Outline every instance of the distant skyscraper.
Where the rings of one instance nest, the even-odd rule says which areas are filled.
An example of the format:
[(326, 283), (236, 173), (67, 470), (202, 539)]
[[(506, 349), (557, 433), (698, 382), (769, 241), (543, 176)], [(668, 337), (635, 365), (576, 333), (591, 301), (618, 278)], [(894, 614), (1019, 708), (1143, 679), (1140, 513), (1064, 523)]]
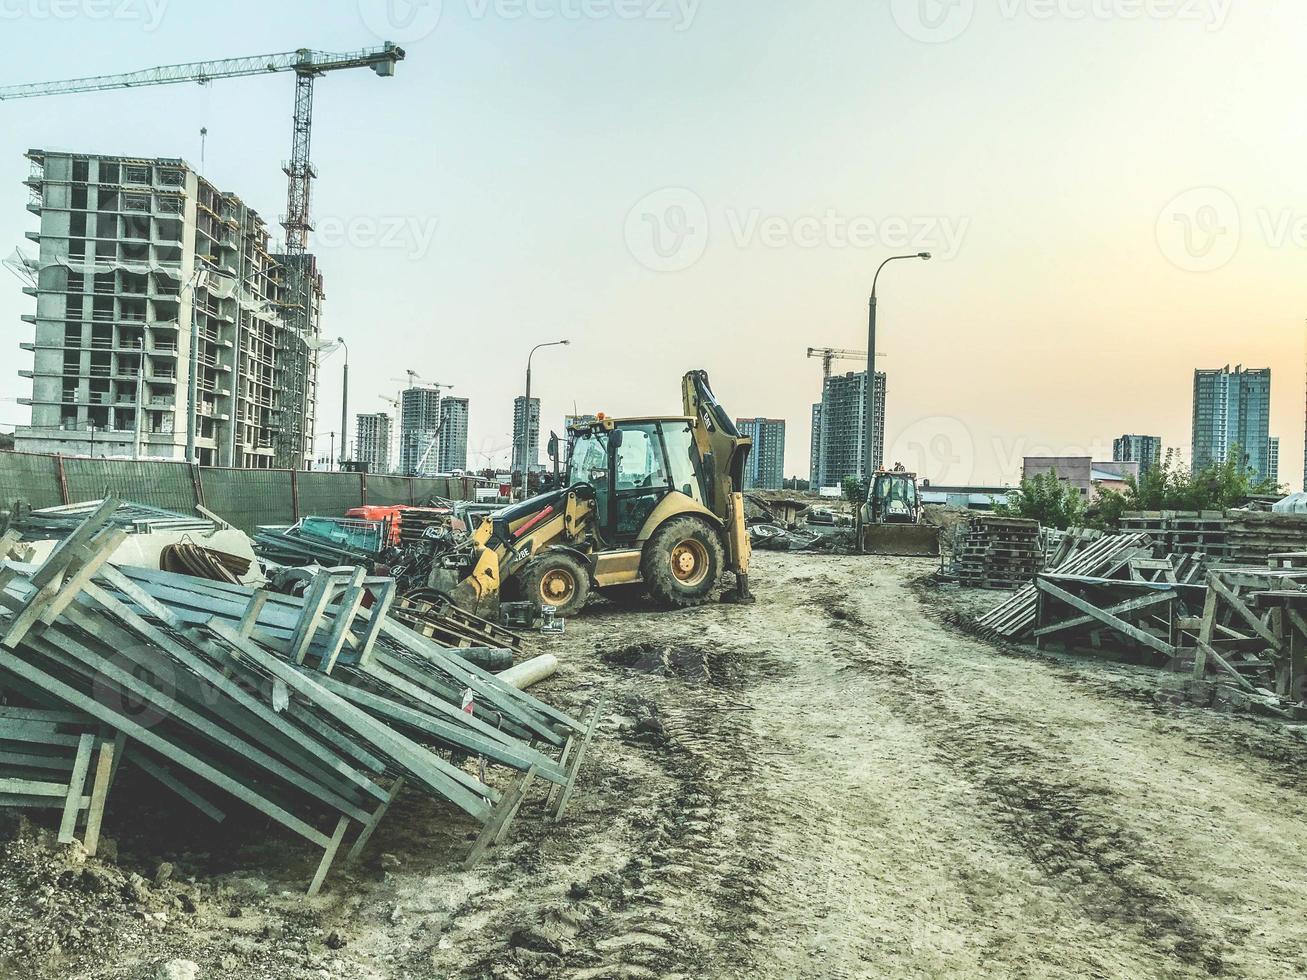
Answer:
[(399, 473), (408, 476), (434, 476), (440, 472), (437, 451), (441, 416), (440, 407), (441, 398), (439, 389), (416, 387), (403, 391), (401, 399), (400, 446)]
[(1279, 437), (1269, 437), (1268, 466), (1268, 479), (1277, 486), (1279, 485), (1280, 441)]
[(1194, 380), (1192, 466), (1195, 471), (1223, 462), (1237, 449), (1245, 466), (1252, 471), (1255, 481), (1268, 479), (1270, 447), (1269, 426), (1271, 369), (1245, 369), (1240, 365), (1232, 371), (1228, 366), (1214, 370), (1196, 370)]
[(440, 411), (441, 423), (438, 454), (438, 468), (441, 473), (447, 474), (457, 470), (467, 471), (467, 446), (470, 399), (464, 398), (446, 397), (441, 400)]
[(518, 396), (514, 403), (512, 471), (516, 473), (524, 471), (523, 451), (524, 431), (528, 432), (529, 443), (526, 458), (530, 470), (539, 469), (540, 399), (531, 398), (530, 416), (528, 421), (526, 407), (526, 400), (524, 396)]
[[(847, 476), (863, 477), (866, 456), (864, 431), (866, 372), (859, 372), (825, 379), (821, 406), (814, 406), (814, 428), (820, 427), (819, 449), (813, 454), (813, 468), (817, 477), (813, 487), (839, 487)], [(883, 468), (886, 391), (886, 375), (877, 371), (873, 404), (873, 462), (876, 469)]]
[(761, 418), (738, 419), (736, 423), (741, 435), (754, 439), (754, 443), (745, 471), (744, 489), (780, 490), (784, 484), (784, 463), (786, 424), (784, 420)]
[(821, 473), (822, 417), (822, 404), (819, 402), (812, 405), (810, 454), (809, 489), (815, 491), (820, 487)]
[(356, 434), (355, 457), (358, 462), (368, 464), (368, 472), (382, 474), (389, 473), (391, 468), (391, 453), (392, 423), (390, 415), (386, 413), (360, 414), (356, 416)]
[(1114, 441), (1113, 462), (1138, 462), (1140, 474), (1144, 473), (1160, 463), (1162, 448), (1161, 437), (1136, 435), (1124, 435)]

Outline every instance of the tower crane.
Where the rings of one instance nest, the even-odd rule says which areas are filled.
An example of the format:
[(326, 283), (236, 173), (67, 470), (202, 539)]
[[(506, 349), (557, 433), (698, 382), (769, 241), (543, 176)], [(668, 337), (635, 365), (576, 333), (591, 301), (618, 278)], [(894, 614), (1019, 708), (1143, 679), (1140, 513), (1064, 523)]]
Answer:
[(393, 77), (397, 63), (405, 58), (405, 50), (388, 41), (381, 47), (343, 53), (328, 53), (303, 48), (296, 51), (158, 67), (123, 74), (92, 76), (67, 80), (0, 87), (0, 101), (135, 88), (189, 82), (205, 85), (217, 80), (293, 71), (296, 79), (290, 160), (283, 168), (288, 178), (287, 207), (282, 223), (286, 236), (285, 319), (290, 339), (286, 350), (291, 366), (284, 383), (274, 445), (275, 467), (301, 469), (304, 463), (310, 352), (304, 341), (311, 329), (309, 279), (306, 255), (311, 222), (311, 191), (316, 172), (310, 158), (314, 83), (319, 76), (346, 69), (370, 68), (380, 77)]
[[(808, 358), (821, 357), (823, 362), (824, 378), (829, 379), (832, 374), (832, 368), (834, 360), (852, 360), (865, 362), (867, 358), (867, 352), (858, 350), (827, 348), (816, 348), (810, 347), (807, 351)], [(877, 354), (878, 358), (886, 356), (883, 354)]]

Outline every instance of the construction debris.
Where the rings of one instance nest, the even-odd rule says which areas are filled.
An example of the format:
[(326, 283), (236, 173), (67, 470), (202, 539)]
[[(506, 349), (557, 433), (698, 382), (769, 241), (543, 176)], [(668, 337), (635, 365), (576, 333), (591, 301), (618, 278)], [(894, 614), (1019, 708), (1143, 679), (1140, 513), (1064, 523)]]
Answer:
[[(232, 801), (251, 807), (323, 850), (308, 893), (319, 891), (341, 847), (352, 837), (349, 856), (355, 860), (404, 786), (452, 804), (483, 827), (469, 860), (503, 838), (528, 789), (537, 778), (562, 790), (554, 818), (565, 807), (599, 716), (598, 708), (584, 725), (387, 616), (395, 591), (392, 579), (367, 580), (363, 569), (317, 574), (303, 599), (151, 569), (116, 569), (107, 560), (125, 533), (113, 520), (119, 503), (106, 499), (38, 565), (5, 561), (0, 577), (0, 687), (10, 704), (0, 710), (0, 806), (52, 805), (62, 809), (61, 840), (83, 825), (87, 848), (92, 851), (118, 763), (133, 763), (212, 820), (221, 820)], [(454, 762), (469, 756), (520, 774), (508, 792), (496, 789)]]
[(1227, 555), (1232, 564), (1240, 566), (1264, 566), (1272, 554), (1307, 551), (1307, 514), (1285, 514), (1243, 509), (1226, 512)]

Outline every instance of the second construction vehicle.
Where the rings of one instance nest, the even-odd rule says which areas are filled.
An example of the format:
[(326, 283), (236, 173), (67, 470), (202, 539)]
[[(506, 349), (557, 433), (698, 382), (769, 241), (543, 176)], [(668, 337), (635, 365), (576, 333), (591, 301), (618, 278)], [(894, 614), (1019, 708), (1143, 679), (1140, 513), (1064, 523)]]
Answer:
[(875, 473), (867, 497), (859, 515), (862, 553), (899, 556), (936, 556), (940, 555), (939, 528), (922, 522), (923, 512), (915, 474), (898, 469)]
[(751, 602), (748, 580), (750, 553), (742, 493), (744, 470), (753, 441), (741, 435), (713, 395), (705, 372), (693, 371), (683, 378), (683, 415), (619, 419), (599, 418), (571, 427), (565, 486), (502, 510), (479, 526), (466, 546), (433, 571), (429, 587), (447, 595), (453, 605), (482, 617), (495, 618), (501, 596), (555, 608), (561, 617), (580, 611), (593, 591), (618, 600), (644, 594), (665, 607), (682, 608), (707, 602), (727, 571), (734, 575), (735, 587), (724, 599)]

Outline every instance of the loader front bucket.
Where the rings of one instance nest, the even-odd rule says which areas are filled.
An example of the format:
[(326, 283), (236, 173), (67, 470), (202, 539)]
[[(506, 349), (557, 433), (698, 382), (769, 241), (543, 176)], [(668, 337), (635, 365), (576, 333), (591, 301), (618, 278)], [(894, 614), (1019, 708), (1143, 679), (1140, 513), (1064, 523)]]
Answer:
[(863, 552), (867, 554), (894, 556), (935, 557), (940, 556), (939, 528), (930, 525), (916, 524), (869, 524), (863, 526)]

